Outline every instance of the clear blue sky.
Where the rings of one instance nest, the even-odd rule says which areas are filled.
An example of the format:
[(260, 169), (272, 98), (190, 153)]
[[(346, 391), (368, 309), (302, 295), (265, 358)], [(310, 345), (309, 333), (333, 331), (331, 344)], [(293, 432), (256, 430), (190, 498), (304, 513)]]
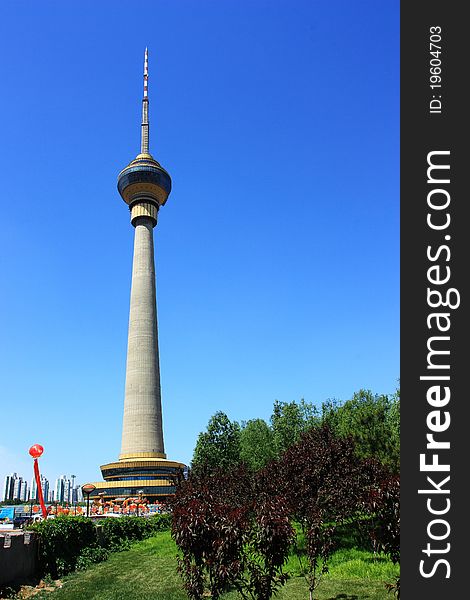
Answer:
[(0, 18), (1, 82), (1, 233), (0, 365), (1, 373), (0, 479), (13, 470), (30, 479), (33, 467), (26, 451), (36, 441), (45, 447), (40, 469), (50, 479), (74, 472), (79, 483), (101, 479), (99, 465), (117, 459), (120, 450), (133, 235), (127, 208), (116, 190), (116, 175), (139, 151), (143, 51), (149, 45), (151, 152), (172, 175), (173, 190), (155, 229), (158, 310), (165, 441), (168, 458), (190, 462), (196, 438), (214, 412), (220, 409), (236, 420), (270, 416), (274, 400), (321, 402), (328, 398), (346, 400), (362, 387), (378, 393), (394, 393), (399, 373), (399, 1), (249, 1), (45, 2), (3, 1)]

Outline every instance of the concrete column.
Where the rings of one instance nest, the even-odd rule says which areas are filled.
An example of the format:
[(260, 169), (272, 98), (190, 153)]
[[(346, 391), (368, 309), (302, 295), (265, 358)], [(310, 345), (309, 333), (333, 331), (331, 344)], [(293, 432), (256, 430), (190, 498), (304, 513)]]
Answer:
[(158, 343), (153, 233), (155, 222), (151, 217), (140, 216), (134, 220), (135, 235), (127, 355), (126, 380), (121, 457), (137, 454), (159, 455), (164, 456)]

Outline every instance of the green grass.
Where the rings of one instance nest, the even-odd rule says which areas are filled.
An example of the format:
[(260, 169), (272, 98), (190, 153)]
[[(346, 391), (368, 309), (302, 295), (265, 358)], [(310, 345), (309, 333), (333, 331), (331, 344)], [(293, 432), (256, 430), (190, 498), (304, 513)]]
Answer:
[[(364, 550), (356, 549), (340, 549), (334, 553), (328, 563), (329, 571), (327, 578), (340, 580), (345, 579), (351, 580), (356, 579), (380, 580), (381, 581), (393, 581), (399, 574), (399, 567), (393, 564), (385, 556), (380, 556), (374, 559), (371, 553)], [(290, 554), (285, 568), (292, 576), (296, 577), (301, 576), (300, 564), (296, 555)], [(302, 563), (306, 565), (305, 558)]]
[(108, 560), (93, 566), (85, 571), (74, 573), (62, 579), (63, 587), (52, 593), (42, 593), (34, 598), (57, 600), (187, 600), (187, 596), (182, 588), (180, 578), (176, 571), (176, 548), (169, 532), (163, 532), (157, 536), (134, 544), (130, 550), (112, 554)]
[[(339, 549), (334, 552), (328, 562), (329, 571), (328, 578), (333, 579), (361, 580), (366, 579), (392, 582), (399, 574), (399, 565), (393, 565), (387, 557), (382, 555), (374, 557), (359, 534), (354, 523), (347, 523), (337, 527), (336, 536), (336, 545)], [(296, 554), (292, 550), (285, 568), (294, 576), (301, 576), (301, 570), (299, 560)], [(306, 567), (306, 560), (302, 555), (305, 551), (305, 538), (298, 525), (294, 525), (297, 532), (297, 545), (301, 553), (302, 561)]]
[[(93, 566), (86, 571), (74, 573), (62, 579), (63, 587), (54, 592), (37, 594), (34, 599), (65, 600), (187, 600), (180, 578), (176, 571), (176, 547), (169, 532), (163, 532), (154, 537), (134, 544), (130, 550), (113, 554), (107, 561)], [(348, 548), (337, 552), (332, 556), (330, 573), (324, 578), (314, 597), (319, 600), (394, 600), (394, 596), (386, 591), (384, 581), (391, 581), (398, 570), (387, 560), (382, 558), (374, 562), (370, 553), (352, 548)], [(275, 598), (282, 600), (308, 600), (308, 590), (304, 577), (294, 576), (298, 573), (297, 558), (291, 555), (286, 567), (293, 575)], [(238, 600), (238, 596), (234, 591), (223, 595), (224, 600)]]

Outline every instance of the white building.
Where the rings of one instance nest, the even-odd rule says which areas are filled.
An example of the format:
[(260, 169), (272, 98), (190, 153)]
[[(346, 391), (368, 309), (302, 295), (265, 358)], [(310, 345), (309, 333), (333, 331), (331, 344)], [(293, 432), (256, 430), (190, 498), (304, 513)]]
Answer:
[(28, 491), (28, 482), (25, 480), (23, 480), (20, 487), (20, 495), (19, 499), (24, 502), (27, 502), (29, 498)]
[[(49, 482), (47, 478), (42, 475), (41, 474), (40, 478), (44, 501), (47, 502), (49, 501)], [(30, 490), (30, 499), (38, 501), (39, 497), (35, 478), (33, 477), (31, 481)]]
[(67, 478), (64, 483), (64, 502), (67, 503), (71, 503), (72, 501), (72, 490), (71, 481)]
[(13, 500), (20, 500), (21, 498), (21, 489), (23, 481), (23, 477), (18, 477), (14, 480), (13, 495)]
[(67, 476), (63, 475), (57, 479), (55, 484), (54, 501), (62, 503), (64, 500), (65, 483), (66, 477)]
[(73, 492), (73, 502), (75, 503), (79, 503), (84, 501), (83, 498), (83, 493), (81, 488), (82, 487), (78, 485), (74, 487)]

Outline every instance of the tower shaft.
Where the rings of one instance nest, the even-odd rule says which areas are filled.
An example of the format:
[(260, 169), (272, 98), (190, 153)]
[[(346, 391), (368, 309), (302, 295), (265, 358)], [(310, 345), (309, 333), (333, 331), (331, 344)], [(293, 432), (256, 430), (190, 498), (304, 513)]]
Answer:
[(139, 456), (144, 457), (165, 458), (163, 438), (157, 320), (153, 230), (155, 222), (151, 217), (139, 216), (134, 219), (135, 234), (128, 339), (125, 394), (122, 443), (120, 459)]

